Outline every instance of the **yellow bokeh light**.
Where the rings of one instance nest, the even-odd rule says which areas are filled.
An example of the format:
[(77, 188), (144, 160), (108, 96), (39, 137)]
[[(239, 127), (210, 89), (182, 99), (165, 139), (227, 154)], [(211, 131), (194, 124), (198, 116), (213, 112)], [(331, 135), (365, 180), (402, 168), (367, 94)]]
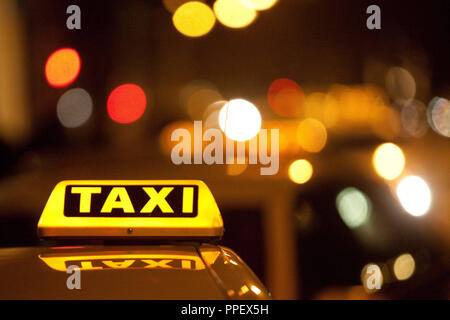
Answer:
[(393, 266), (393, 270), (396, 277), (400, 281), (409, 279), (413, 274), (415, 270), (415, 261), (411, 254), (407, 253), (403, 254), (396, 258), (396, 259)]
[(303, 184), (310, 180), (313, 174), (313, 168), (310, 162), (304, 159), (300, 159), (302, 160), (297, 160), (292, 163), (289, 167), (289, 176), (291, 180), (295, 183), (299, 184)]
[(404, 168), (405, 164), (405, 158), (401, 148), (396, 145), (392, 143), (384, 143), (377, 148), (374, 153), (373, 158), (373, 164), (375, 169), (380, 176), (388, 180), (392, 180), (398, 177), (402, 172)]
[(272, 7), (276, 4), (278, 0), (239, 0), (247, 6), (255, 10), (259, 10), (258, 11), (270, 9)]
[(299, 144), (305, 151), (312, 152), (318, 152), (323, 149), (326, 143), (327, 139), (327, 132), (325, 126), (321, 122), (313, 118), (309, 118), (304, 120), (299, 124), (297, 132), (297, 140)]
[(257, 135), (261, 128), (261, 116), (259, 110), (251, 103), (243, 99), (233, 99), (223, 106), (219, 113), (219, 124), (221, 129), (225, 134), (229, 138), (236, 141), (246, 141), (251, 139)]
[(215, 17), (213, 12), (211, 8), (205, 4), (201, 2), (197, 1), (192, 1), (184, 4), (179, 7), (178, 8), (173, 15), (172, 19), (175, 27), (179, 32), (186, 36), (191, 37), (199, 37), (204, 35), (208, 33), (213, 27), (215, 23)]
[(243, 28), (249, 25), (255, 20), (256, 16), (256, 11), (250, 7), (244, 4), (239, 0), (217, 0), (214, 4), (213, 8), (217, 18), (219, 22), (228, 27), (233, 28)]

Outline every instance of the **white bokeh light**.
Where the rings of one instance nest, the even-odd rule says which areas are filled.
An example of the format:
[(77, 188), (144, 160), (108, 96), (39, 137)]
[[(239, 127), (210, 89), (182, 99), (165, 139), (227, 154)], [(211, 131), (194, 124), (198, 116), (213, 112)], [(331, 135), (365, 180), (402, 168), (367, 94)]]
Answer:
[(421, 178), (417, 176), (408, 176), (401, 180), (397, 187), (397, 195), (401, 204), (406, 211), (410, 214), (414, 216), (421, 216), (425, 214), (429, 210), (431, 203), (431, 192), (426, 182)]
[(91, 98), (88, 92), (81, 88), (75, 88), (69, 90), (62, 95), (59, 100), (57, 104), (57, 116), (59, 120), (64, 127), (71, 128), (75, 128), (80, 126), (84, 124), (90, 117), (92, 113), (93, 107), (93, 103)]
[(246, 141), (251, 139), (257, 135), (261, 128), (261, 116), (259, 110), (250, 102), (243, 99), (233, 99), (223, 106), (219, 114), (219, 124), (221, 129), (225, 134), (229, 138), (236, 141)]
[(434, 97), (431, 101), (429, 105), (428, 112), (428, 120), (430, 125), (434, 131), (441, 135), (446, 137), (450, 137), (450, 101), (446, 99), (438, 97)]
[(361, 226), (367, 221), (371, 214), (371, 203), (367, 196), (362, 192), (356, 188), (350, 187), (343, 190), (337, 195), (336, 202), (337, 209), (339, 214), (346, 225), (350, 228), (356, 228)]

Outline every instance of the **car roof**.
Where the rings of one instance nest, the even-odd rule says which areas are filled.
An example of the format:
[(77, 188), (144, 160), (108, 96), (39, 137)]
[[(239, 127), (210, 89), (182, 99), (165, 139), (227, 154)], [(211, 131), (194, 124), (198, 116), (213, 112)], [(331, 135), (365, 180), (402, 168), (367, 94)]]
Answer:
[[(259, 299), (270, 298), (269, 294), (253, 273), (237, 255), (227, 248), (206, 244), (179, 244), (127, 245), (75, 245), (10, 248), (0, 249), (0, 272), (2, 276), (2, 285), (0, 289), (0, 299)], [(81, 289), (69, 290), (66, 283), (71, 274), (67, 273), (67, 268), (72, 265), (77, 266), (81, 272)]]

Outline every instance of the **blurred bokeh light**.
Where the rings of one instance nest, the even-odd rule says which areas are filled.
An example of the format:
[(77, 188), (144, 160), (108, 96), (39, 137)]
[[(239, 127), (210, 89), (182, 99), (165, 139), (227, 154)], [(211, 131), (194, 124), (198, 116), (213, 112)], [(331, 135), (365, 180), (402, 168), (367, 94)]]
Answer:
[(211, 8), (207, 5), (201, 2), (197, 1), (191, 1), (185, 3), (178, 7), (172, 17), (173, 23), (176, 29), (181, 33), (186, 36), (191, 37), (199, 37), (204, 35), (211, 31), (214, 26), (215, 22), (215, 17), (213, 12)]
[[(3, 143), (15, 147), (19, 147), (27, 144), (32, 134), (33, 120), (33, 113), (30, 107), (30, 98), (31, 93), (27, 84), (31, 82), (29, 78), (29, 74), (32, 64), (28, 55), (30, 52), (27, 32), (23, 25), (23, 15), (19, 2), (11, 0), (0, 1), (0, 93), (0, 150)], [(0, 158), (0, 172), (2, 172), (1, 163), (8, 163), (12, 158), (3, 154)], [(42, 67), (39, 63), (39, 71)]]
[(409, 71), (404, 68), (400, 67), (392, 67), (387, 71), (385, 83), (387, 90), (392, 99), (397, 103), (401, 105), (412, 100), (415, 96), (416, 92), (416, 83), (414, 78)]
[(303, 91), (298, 84), (294, 81), (290, 79), (277, 79), (272, 82), (268, 90), (268, 102), (273, 111), (278, 115), (285, 117), (296, 117), (300, 114), (305, 98)]
[(259, 111), (255, 105), (244, 99), (233, 99), (223, 106), (219, 114), (219, 124), (221, 129), (225, 134), (229, 138), (236, 141), (245, 141), (251, 139), (257, 135), (261, 128), (261, 116)]
[(272, 7), (276, 4), (278, 0), (240, 0), (242, 3), (249, 7), (254, 9), (255, 10), (260, 11), (269, 9)]
[(313, 168), (310, 162), (304, 159), (298, 159), (300, 160), (296, 160), (290, 164), (288, 171), (289, 175), (289, 178), (295, 183), (299, 184), (303, 184), (310, 180), (313, 174)]
[(447, 99), (439, 97), (435, 97), (430, 101), (428, 109), (428, 120), (430, 125), (434, 131), (441, 135), (446, 137), (450, 137), (450, 103)]
[(69, 48), (62, 48), (52, 53), (49, 57), (46, 63), (45, 68), (45, 74), (48, 82), (51, 86), (56, 87), (63, 87), (68, 85), (72, 83), (77, 77), (80, 71), (81, 67), (81, 60), (76, 50)]
[(222, 97), (220, 93), (212, 88), (200, 88), (194, 91), (187, 99), (186, 104), (187, 111), (191, 119), (196, 120), (200, 120), (203, 118), (204, 114), (209, 106), (213, 105), (214, 103), (222, 101)]
[(88, 92), (81, 88), (75, 88), (69, 90), (62, 95), (58, 101), (57, 106), (57, 116), (59, 120), (64, 127), (71, 128), (75, 128), (80, 126), (87, 122), (91, 115), (93, 110), (93, 104), (92, 99)]
[(221, 94), (214, 84), (209, 81), (201, 79), (195, 79), (182, 86), (179, 92), (178, 97), (178, 101), (181, 107), (189, 116), (193, 120), (199, 120), (203, 118), (205, 121), (204, 116), (207, 111), (208, 107), (217, 101), (223, 99)]
[(385, 143), (377, 147), (373, 155), (373, 164), (376, 171), (383, 178), (388, 180), (392, 180), (396, 178), (403, 172), (405, 165), (405, 158), (403, 152), (400, 147), (392, 143)]
[(336, 202), (336, 206), (338, 210), (340, 216), (346, 225), (350, 228), (356, 228), (362, 226), (368, 219), (371, 213), (372, 207), (370, 201), (366, 195), (361, 191), (356, 188), (352, 187), (348, 187), (343, 190), (337, 195)]
[(297, 134), (297, 140), (300, 146), (306, 151), (314, 153), (321, 151), (324, 147), (326, 143), (327, 139), (327, 131), (324, 125), (319, 121), (315, 119), (311, 118), (306, 119), (301, 121), (298, 127)]
[(425, 181), (421, 178), (417, 176), (409, 176), (402, 179), (399, 183), (397, 187), (397, 195), (401, 204), (406, 211), (410, 214), (414, 216), (421, 216), (427, 213), (430, 207), (431, 203), (431, 193), (430, 189)]
[(320, 121), (324, 124), (326, 128), (330, 128), (335, 126), (338, 123), (340, 115), (340, 109), (337, 100), (331, 94), (327, 94), (319, 92), (313, 92), (306, 97), (304, 105), (304, 116), (316, 119)]
[(108, 97), (107, 108), (108, 113), (111, 119), (119, 123), (125, 124), (133, 122), (139, 119), (143, 114), (146, 108), (147, 101), (145, 93), (140, 87), (134, 84), (123, 84), (114, 89)]
[(393, 271), (395, 276), (398, 280), (403, 281), (408, 279), (414, 274), (415, 268), (415, 261), (411, 254), (407, 253), (406, 253), (399, 256), (395, 259), (393, 267)]
[(427, 119), (427, 113), (426, 106), (422, 102), (417, 100), (414, 100), (409, 103), (403, 106), (401, 112), (401, 117), (402, 125), (405, 131), (411, 136), (415, 137), (419, 137), (423, 136), (426, 132), (428, 128)]
[(232, 28), (243, 28), (247, 26), (252, 23), (255, 19), (257, 15), (256, 11), (252, 8), (246, 5), (240, 0), (217, 0), (213, 6), (214, 12), (219, 22), (227, 27)]
[(212, 128), (220, 129), (219, 121), (219, 117), (220, 111), (227, 103), (227, 101), (225, 100), (220, 100), (214, 102), (207, 106), (203, 113), (202, 117), (203, 121), (203, 125), (205, 129)]

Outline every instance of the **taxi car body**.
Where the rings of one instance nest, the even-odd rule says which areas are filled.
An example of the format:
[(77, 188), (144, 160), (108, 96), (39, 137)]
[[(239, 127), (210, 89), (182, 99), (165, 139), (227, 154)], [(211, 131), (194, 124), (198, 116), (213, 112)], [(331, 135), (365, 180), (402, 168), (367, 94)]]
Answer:
[(42, 246), (0, 249), (0, 273), (2, 277), (0, 288), (0, 299), (271, 299), (270, 293), (244, 262), (230, 249), (216, 245), (223, 233), (223, 223), (216, 203), (209, 189), (203, 182), (195, 180), (183, 181), (137, 181), (62, 181), (56, 186), (47, 203), (38, 224), (38, 234), (43, 239)]

